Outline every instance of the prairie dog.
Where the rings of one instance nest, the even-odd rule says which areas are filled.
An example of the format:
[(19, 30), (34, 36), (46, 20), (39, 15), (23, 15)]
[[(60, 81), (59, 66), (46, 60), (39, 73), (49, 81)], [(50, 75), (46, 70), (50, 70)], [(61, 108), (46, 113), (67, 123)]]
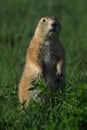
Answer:
[(52, 91), (57, 89), (58, 88), (62, 88), (66, 86), (65, 77), (65, 66), (66, 62), (65, 57), (65, 50), (62, 45), (59, 39), (60, 27), (60, 25), (56, 18), (52, 16), (50, 17), (46, 16), (46, 17), (41, 18), (37, 26), (33, 37), (30, 43), (30, 45), (27, 51), (26, 60), (26, 62), (24, 70), (19, 86), (19, 93), (18, 91), (19, 100), (22, 104), (25, 100), (25, 106), (27, 106), (31, 98), (35, 98), (35, 97), (38, 93), (38, 91), (37, 91), (32, 92), (28, 90), (32, 87), (33, 81), (37, 81), (40, 76), (42, 76), (45, 82), (50, 86)]

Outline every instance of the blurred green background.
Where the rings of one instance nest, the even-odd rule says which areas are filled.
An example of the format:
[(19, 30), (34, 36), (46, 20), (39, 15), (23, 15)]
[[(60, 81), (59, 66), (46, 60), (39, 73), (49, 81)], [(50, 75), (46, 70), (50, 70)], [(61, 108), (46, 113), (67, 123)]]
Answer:
[[(38, 0), (39, 1), (33, 0), (0, 0), (0, 130), (86, 130), (87, 128), (87, 0), (47, 0), (49, 1), (43, 0), (44, 1)], [(46, 105), (42, 103), (32, 103), (27, 110), (23, 111), (19, 109), (18, 94), (18, 86), (25, 62), (26, 49), (28, 48), (30, 41), (32, 37), (38, 21), (42, 16), (56, 16), (61, 24), (61, 33), (60, 38), (66, 50), (67, 55), (66, 60), (67, 58), (67, 73), (66, 71), (67, 79), (67, 86), (65, 92), (65, 98), (60, 91), (57, 97), (58, 103), (52, 111), (50, 102)], [(39, 85), (44, 86), (42, 82), (40, 82)]]

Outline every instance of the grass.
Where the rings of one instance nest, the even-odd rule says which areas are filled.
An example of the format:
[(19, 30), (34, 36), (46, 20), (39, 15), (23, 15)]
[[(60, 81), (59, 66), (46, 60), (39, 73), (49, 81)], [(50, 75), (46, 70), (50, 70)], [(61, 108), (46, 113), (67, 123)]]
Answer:
[[(55, 0), (43, 1), (39, 0), (37, 1), (33, 0), (27, 1), (29, 0), (10, 0), (6, 1), (0, 1), (0, 130), (86, 130), (87, 128), (87, 0), (78, 1), (80, 0), (70, 0), (72, 1), (67, 0), (63, 1), (63, 0), (59, 1)], [(56, 96), (56, 104), (53, 110), (51, 107), (51, 103), (49, 101), (47, 104), (43, 102), (39, 103), (31, 102), (30, 106), (25, 110), (20, 110), (20, 105), (18, 101), (18, 84), (20, 80), (23, 69), (25, 62), (26, 49), (27, 49), (37, 23), (41, 16), (52, 15), (56, 16), (59, 20), (62, 26), (61, 33), (60, 37), (66, 50), (67, 56), (67, 73), (66, 71), (67, 79), (67, 86), (64, 92), (64, 94), (59, 91)], [(44, 83), (40, 81), (39, 86), (44, 88)]]

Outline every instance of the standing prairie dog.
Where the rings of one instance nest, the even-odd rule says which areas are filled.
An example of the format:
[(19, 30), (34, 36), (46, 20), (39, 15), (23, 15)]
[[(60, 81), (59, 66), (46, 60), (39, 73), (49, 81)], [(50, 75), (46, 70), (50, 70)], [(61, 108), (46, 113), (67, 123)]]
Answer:
[(66, 86), (65, 79), (65, 51), (59, 39), (60, 27), (60, 25), (55, 17), (50, 17), (46, 16), (48, 17), (42, 17), (37, 26), (33, 37), (30, 43), (30, 45), (27, 51), (25, 68), (23, 73), (22, 78), (19, 85), (19, 90), (18, 94), (19, 96), (19, 100), (22, 104), (25, 100), (25, 105), (27, 106), (31, 98), (34, 98), (38, 93), (38, 91), (36, 91), (32, 92), (28, 90), (32, 87), (33, 81), (37, 81), (40, 76), (42, 76), (44, 80), (50, 87), (52, 91), (57, 89), (58, 88), (63, 88)]

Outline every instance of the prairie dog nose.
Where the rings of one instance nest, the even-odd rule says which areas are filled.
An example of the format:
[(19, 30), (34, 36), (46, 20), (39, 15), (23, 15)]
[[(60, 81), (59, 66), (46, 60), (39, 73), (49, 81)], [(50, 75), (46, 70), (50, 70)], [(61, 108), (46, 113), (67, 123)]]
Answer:
[(52, 25), (55, 29), (58, 25), (56, 21), (52, 23)]

